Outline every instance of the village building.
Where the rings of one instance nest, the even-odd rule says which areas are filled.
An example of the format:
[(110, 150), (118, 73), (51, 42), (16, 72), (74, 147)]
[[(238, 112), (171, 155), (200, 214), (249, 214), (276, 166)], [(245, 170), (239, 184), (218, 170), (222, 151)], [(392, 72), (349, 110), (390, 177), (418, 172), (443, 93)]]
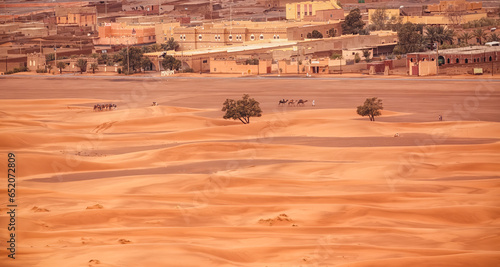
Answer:
[(296, 3), (292, 3), (286, 4), (286, 20), (292, 20), (324, 21), (333, 20), (339, 20), (344, 19), (344, 10), (338, 5), (337, 0), (332, 0), (328, 1), (308, 1)]
[(339, 21), (317, 22), (286, 22), (288, 21), (270, 23), (262, 22), (240, 21), (228, 21), (220, 23), (205, 23), (201, 26), (195, 27), (189, 27), (175, 26), (171, 24), (157, 26), (157, 35), (159, 32), (159, 43), (163, 42), (171, 37), (180, 44), (179, 50), (187, 50), (204, 49), (235, 45), (241, 45), (245, 43), (249, 43), (273, 41), (275, 42), (284, 41), (292, 41), (305, 40), (308, 33), (316, 30), (327, 36), (330, 29), (334, 30), (336, 36), (341, 35), (341, 25)]
[[(482, 2), (467, 2), (464, 0), (458, 0), (456, 1), (442, 1), (438, 4), (418, 7), (405, 7), (398, 9), (385, 9), (388, 18), (401, 18), (402, 23), (410, 22), (415, 24), (438, 25), (456, 25), (465, 23), (487, 17), (487, 12), (482, 7)], [(368, 9), (368, 21), (371, 22), (376, 9)]]
[(416, 75), (420, 76), (437, 74), (439, 67), (439, 72), (454, 74), (459, 73), (471, 73), (474, 68), (481, 68), (485, 72), (491, 72), (492, 69), (496, 74), (499, 67), (497, 63), (500, 59), (500, 46), (470, 46), (472, 47), (467, 47), (448, 49), (444, 50), (413, 53), (407, 54), (407, 63), (409, 75)]
[[(366, 35), (354, 35), (322, 39), (297, 40), (265, 41), (250, 42), (238, 45), (183, 51), (169, 51), (148, 53), (144, 54), (153, 62), (153, 70), (157, 71), (162, 70), (161, 63), (165, 55), (170, 55), (181, 61), (183, 69), (191, 69), (195, 72), (234, 73), (240, 73), (241, 69), (246, 69), (245, 73), (256, 74), (264, 74), (278, 71), (277, 61), (287, 62), (282, 64), (291, 65), (284, 68), (283, 73), (321, 73), (333, 63), (328, 58), (334, 53), (341, 53), (345, 49), (362, 46), (370, 50), (374, 54), (385, 53), (393, 48), (397, 42), (397, 33), (384, 32), (380, 34)], [(250, 58), (272, 62), (270, 70), (267, 62), (259, 67), (241, 63)], [(304, 70), (296, 64), (307, 66)]]
[(99, 27), (99, 36), (100, 37), (93, 39), (94, 45), (99, 46), (134, 45), (140, 45), (151, 44), (156, 43), (155, 27), (153, 26), (126, 25), (118, 23), (107, 23), (103, 26)]
[(96, 7), (55, 7), (56, 24), (59, 26), (71, 26), (86, 27), (90, 27), (94, 30), (96, 30), (97, 24), (97, 12)]

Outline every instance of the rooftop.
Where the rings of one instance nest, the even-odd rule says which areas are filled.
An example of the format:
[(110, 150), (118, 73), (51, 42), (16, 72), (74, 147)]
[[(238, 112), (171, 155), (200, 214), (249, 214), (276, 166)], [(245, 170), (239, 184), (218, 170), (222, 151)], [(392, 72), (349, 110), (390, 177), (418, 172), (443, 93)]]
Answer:
[[(228, 46), (213, 48), (193, 50), (183, 51), (166, 51), (168, 55), (178, 55), (191, 56), (195, 55), (216, 53), (223, 52), (232, 53), (246, 51), (262, 49), (271, 49), (290, 46), (297, 45), (297, 42), (289, 41), (285, 41), (287, 42), (282, 42), (258, 43), (239, 46)], [(154, 56), (158, 56), (162, 55), (165, 51), (161, 52), (157, 52), (145, 53), (145, 55)]]
[[(439, 50), (439, 54), (441, 55), (452, 54), (461, 54), (465, 55), (470, 54), (474, 54), (486, 52), (500, 52), (500, 46), (472, 46), (468, 47), (454, 48), (451, 49)], [(422, 52), (412, 53), (410, 54), (427, 55), (431, 55), (436, 53), (436, 51), (425, 51), (427, 52)]]

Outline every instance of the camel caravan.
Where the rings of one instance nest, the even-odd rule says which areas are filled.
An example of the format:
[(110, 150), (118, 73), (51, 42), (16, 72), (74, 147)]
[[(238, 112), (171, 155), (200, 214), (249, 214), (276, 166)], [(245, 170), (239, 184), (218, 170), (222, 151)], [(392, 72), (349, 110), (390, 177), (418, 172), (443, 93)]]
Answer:
[(294, 99), (289, 100), (287, 100), (283, 99), (279, 100), (279, 106), (286, 106), (284, 105), (288, 104), (288, 106), (297, 106), (297, 107), (301, 106), (305, 106), (305, 103), (309, 101), (307, 100), (301, 100), (303, 99), (296, 100), (292, 100)]
[(117, 108), (116, 104), (96, 104), (95, 106), (94, 104), (94, 109), (92, 110), (97, 111), (104, 111), (113, 110)]

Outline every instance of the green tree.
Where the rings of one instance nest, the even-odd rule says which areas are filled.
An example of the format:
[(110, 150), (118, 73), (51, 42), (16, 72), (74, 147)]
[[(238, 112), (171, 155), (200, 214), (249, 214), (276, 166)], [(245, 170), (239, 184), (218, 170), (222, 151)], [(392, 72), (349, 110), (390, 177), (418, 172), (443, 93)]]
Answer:
[(142, 47), (141, 48), (142, 52), (144, 53), (148, 53), (152, 52), (152, 46), (144, 46)]
[(82, 73), (86, 71), (87, 65), (87, 60), (85, 59), (78, 59), (77, 63), (76, 64), (77, 67), (80, 68), (80, 73)]
[(369, 49), (364, 49), (363, 51), (362, 49), (363, 55), (363, 56), (365, 59), (365, 61), (369, 62), (371, 61), (370, 57), (371, 53)]
[(182, 64), (182, 62), (174, 58), (173, 56), (167, 55), (162, 61), (162, 65), (164, 69), (177, 70), (178, 70), (181, 68)]
[(460, 41), (466, 45), (468, 45), (468, 41), (473, 37), (467, 32), (462, 33), (459, 37)]
[(55, 60), (55, 55), (54, 53), (50, 53), (45, 55), (46, 59), (47, 62)]
[(99, 68), (99, 67), (97, 63), (92, 63), (90, 66), (91, 71), (92, 69), (93, 74), (95, 74), (95, 70)]
[(65, 63), (60, 61), (61, 62), (58, 62), (56, 67), (59, 68), (60, 72), (60, 74), (62, 74), (62, 70), (65, 69), (66, 65)]
[(245, 62), (246, 65), (259, 65), (259, 59), (253, 58), (255, 59), (247, 59)]
[(152, 46), (151, 44), (151, 49), (153, 52), (157, 52), (162, 51), (162, 48), (160, 44), (153, 44)]
[(143, 55), (142, 49), (138, 47), (129, 47), (129, 51), (127, 55), (127, 48), (124, 48), (117, 53), (114, 57), (114, 61), (120, 64), (123, 67), (124, 73), (129, 67), (132, 72), (140, 71), (141, 67), (141, 62)]
[(113, 65), (113, 61), (111, 57), (106, 53), (101, 53), (103, 54), (99, 54), (98, 60), (98, 64), (105, 64), (109, 66), (111, 66)]
[(145, 71), (150, 69), (152, 61), (151, 63), (151, 60), (147, 57), (143, 57), (141, 61), (141, 65), (144, 70)]
[(424, 39), (422, 33), (423, 25), (414, 24), (410, 22), (406, 22), (408, 23), (403, 24), (397, 33), (399, 42), (394, 49), (394, 54), (405, 54), (415, 52), (423, 51), (424, 47)]
[(436, 25), (438, 26), (430, 26), (426, 28), (425, 38), (428, 43), (432, 44), (436, 43), (443, 44), (446, 42), (453, 44), (453, 38), (455, 34), (454, 30), (450, 29), (446, 29), (442, 26), (440, 25)]
[(375, 30), (382, 30), (386, 28), (387, 21), (389, 20), (389, 17), (385, 8), (380, 8), (375, 10), (371, 17), (370, 23), (373, 25), (374, 25)]
[(500, 40), (499, 35), (498, 37), (497, 33), (492, 33), (488, 38), (488, 40), (489, 42), (498, 41)]
[(170, 38), (169, 38), (167, 42), (162, 44), (161, 43), (162, 50), (177, 50), (179, 47), (179, 45), (177, 41), (172, 37)]
[(91, 57), (95, 59), (99, 58), (99, 55), (97, 53), (93, 53), (92, 52)]
[(362, 106), (358, 106), (357, 109), (357, 114), (364, 117), (364, 116), (368, 116), (370, 120), (371, 121), (375, 121), (375, 117), (381, 115), (381, 111), (379, 110), (383, 110), (382, 101), (383, 100), (376, 98), (378, 97), (374, 97), (372, 98), (367, 98)]
[(355, 63), (359, 63), (361, 60), (360, 55), (359, 57), (359, 53), (355, 53), (355, 55), (354, 59)]
[(360, 30), (364, 28), (365, 24), (362, 20), (362, 17), (359, 8), (354, 8), (356, 9), (351, 10), (347, 16), (345, 18), (344, 22), (342, 22), (342, 33), (345, 34), (358, 34)]
[(477, 42), (481, 45), (483, 42), (487, 37), (487, 33), (482, 29), (475, 29), (473, 32), (473, 36), (476, 38)]
[(336, 60), (337, 59), (342, 59), (342, 57), (343, 59), (342, 54), (336, 54), (332, 53), (332, 56), (331, 54), (330, 59)]
[(235, 120), (239, 119), (244, 125), (250, 123), (250, 117), (262, 117), (262, 111), (259, 105), (259, 102), (252, 98), (250, 98), (248, 94), (244, 94), (242, 99), (236, 101), (232, 99), (227, 99), (223, 104), (222, 112), (226, 112), (223, 118), (226, 119), (231, 119)]
[(335, 37), (336, 34), (334, 33), (336, 32), (335, 28), (332, 28), (328, 30), (328, 37)]
[(320, 31), (314, 30), (312, 32), (307, 34), (307, 38), (312, 39), (319, 39), (323, 38), (323, 37), (322, 33), (318, 32)]

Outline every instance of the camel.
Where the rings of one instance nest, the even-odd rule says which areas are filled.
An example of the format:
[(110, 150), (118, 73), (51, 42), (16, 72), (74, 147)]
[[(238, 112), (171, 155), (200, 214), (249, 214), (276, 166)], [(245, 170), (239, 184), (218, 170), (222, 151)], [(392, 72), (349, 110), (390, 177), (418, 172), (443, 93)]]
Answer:
[(94, 109), (92, 110), (96, 111), (100, 111), (107, 110), (117, 109), (117, 108), (116, 104), (96, 104), (95, 106), (94, 104)]
[(281, 99), (283, 100), (279, 100), (279, 105), (278, 103), (279, 107), (281, 105), (285, 105), (288, 101), (289, 100)]
[(293, 99), (288, 102), (288, 106), (295, 106), (295, 102)]
[(308, 100), (303, 100), (301, 99), (297, 101), (297, 106), (302, 105), (300, 106), (304, 106), (307, 101), (308, 103)]

